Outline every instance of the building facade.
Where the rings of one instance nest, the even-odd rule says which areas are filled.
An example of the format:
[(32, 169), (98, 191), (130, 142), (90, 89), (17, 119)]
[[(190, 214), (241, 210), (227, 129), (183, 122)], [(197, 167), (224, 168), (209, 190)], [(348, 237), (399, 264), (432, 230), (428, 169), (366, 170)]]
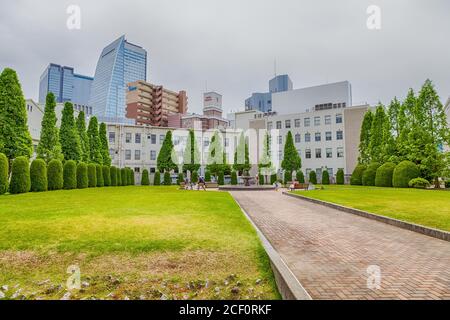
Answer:
[[(122, 36), (103, 49), (97, 64), (89, 102), (89, 105), (94, 108), (94, 113), (101, 121), (118, 122), (127, 122), (126, 116), (126, 94), (127, 84), (135, 81), (142, 80), (146, 81), (147, 77), (147, 53), (145, 49), (129, 42)], [(129, 120), (128, 122), (134, 122)]]
[(169, 116), (176, 114), (183, 115), (187, 113), (188, 106), (187, 108), (188, 101), (186, 91), (175, 92), (167, 89), (162, 86), (153, 85), (144, 81), (136, 81), (128, 84), (126, 96), (126, 117), (135, 120), (135, 124), (140, 125), (163, 127), (169, 126)]
[(224, 129), (229, 127), (229, 121), (223, 117), (222, 102), (222, 95), (216, 92), (204, 92), (203, 107), (203, 115), (193, 114), (185, 115), (181, 117), (180, 121), (180, 125), (175, 127), (206, 130), (217, 129)]
[(293, 89), (293, 85), (291, 80), (288, 75), (280, 75), (275, 77), (269, 81), (269, 92), (263, 93), (253, 93), (251, 97), (245, 100), (245, 110), (257, 110), (263, 112), (272, 112), (272, 95), (273, 93), (289, 91)]

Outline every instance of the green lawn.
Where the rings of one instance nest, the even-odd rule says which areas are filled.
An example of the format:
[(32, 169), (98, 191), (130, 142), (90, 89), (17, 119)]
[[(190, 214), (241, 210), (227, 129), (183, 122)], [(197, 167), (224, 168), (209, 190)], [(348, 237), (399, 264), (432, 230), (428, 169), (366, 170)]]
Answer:
[(65, 284), (68, 277), (67, 268), (71, 265), (79, 265), (81, 273), (81, 281), (85, 282), (82, 290), (72, 292), (72, 298), (145, 299), (268, 299), (279, 298), (267, 257), (254, 230), (232, 198), (228, 193), (214, 192), (181, 191), (174, 187), (131, 187), (121, 187), (50, 192), (0, 196), (0, 286), (8, 285), (7, 299), (17, 292), (16, 298), (57, 299), (66, 294)]
[(308, 197), (338, 204), (405, 221), (447, 231), (450, 231), (450, 192), (446, 191), (421, 190), (417, 189), (404, 189), (352, 186), (341, 186), (332, 185), (328, 186), (324, 186), (324, 190), (302, 191), (296, 191), (295, 193)]

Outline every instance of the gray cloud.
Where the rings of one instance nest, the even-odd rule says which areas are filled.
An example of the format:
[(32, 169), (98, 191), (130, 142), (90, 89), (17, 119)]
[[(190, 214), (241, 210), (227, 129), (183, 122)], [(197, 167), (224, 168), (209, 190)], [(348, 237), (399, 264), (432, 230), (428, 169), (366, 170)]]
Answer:
[[(93, 75), (98, 57), (103, 47), (122, 34), (126, 33), (128, 40), (147, 48), (149, 55), (148, 80), (175, 90), (188, 90), (190, 111), (201, 112), (201, 96), (207, 80), (209, 88), (224, 94), (224, 105), (227, 110), (242, 108), (244, 100), (254, 91), (267, 91), (269, 79), (273, 76), (276, 57), (278, 74), (289, 73), (296, 88), (347, 79), (353, 84), (353, 102), (387, 102), (395, 96), (403, 97), (410, 86), (418, 90), (426, 77), (433, 80), (443, 101), (450, 95), (450, 44), (448, 40), (450, 3), (445, 0), (424, 1), (418, 0), (369, 0), (313, 1), (283, 0), (279, 1), (233, 0), (173, 0), (159, 1), (137, 0), (122, 1), (102, 0), (93, 1), (81, 0), (24, 0), (12, 1), (0, 0), (0, 68), (12, 67), (18, 71), (26, 96), (37, 99), (39, 76), (49, 62), (73, 66), (78, 73)], [(82, 30), (70, 32), (66, 27), (66, 7), (71, 4), (78, 4), (82, 11)], [(380, 5), (382, 12), (382, 30), (372, 32), (366, 28), (366, 9), (370, 4)]]

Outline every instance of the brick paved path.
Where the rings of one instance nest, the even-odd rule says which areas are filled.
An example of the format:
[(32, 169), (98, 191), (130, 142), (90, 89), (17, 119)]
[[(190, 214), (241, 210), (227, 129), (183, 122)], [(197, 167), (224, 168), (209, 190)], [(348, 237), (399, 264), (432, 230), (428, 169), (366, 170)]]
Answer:
[[(285, 196), (276, 191), (237, 191), (232, 194), (276, 249), (313, 299), (450, 299), (450, 243), (413, 232), (309, 202)], [(381, 270), (381, 287), (377, 290), (367, 289), (368, 275), (367, 268), (372, 265), (379, 266)]]

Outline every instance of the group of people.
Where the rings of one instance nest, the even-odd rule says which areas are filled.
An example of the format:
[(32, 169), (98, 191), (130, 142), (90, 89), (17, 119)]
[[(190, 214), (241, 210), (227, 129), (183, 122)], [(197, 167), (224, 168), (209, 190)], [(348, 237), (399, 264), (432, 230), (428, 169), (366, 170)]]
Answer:
[(185, 181), (185, 190), (194, 190), (195, 187), (197, 187), (197, 190), (204, 189), (202, 190), (206, 191), (206, 183), (204, 177), (199, 177), (197, 184), (196, 184), (186, 177), (184, 183)]

